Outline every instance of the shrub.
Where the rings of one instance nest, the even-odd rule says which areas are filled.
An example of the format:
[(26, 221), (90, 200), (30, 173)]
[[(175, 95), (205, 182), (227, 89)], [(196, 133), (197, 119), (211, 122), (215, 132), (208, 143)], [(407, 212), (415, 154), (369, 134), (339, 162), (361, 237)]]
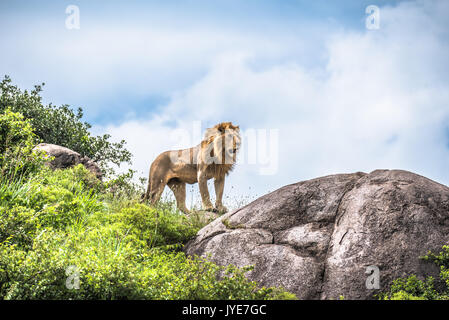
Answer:
[(34, 90), (22, 92), (17, 86), (12, 85), (11, 80), (8, 76), (6, 76), (0, 83), (0, 114), (9, 108), (14, 112), (20, 112), (30, 123), (34, 129), (36, 135), (42, 142), (60, 145), (71, 149), (79, 153), (83, 156), (87, 156), (99, 164), (106, 173), (112, 173), (110, 163), (118, 165), (123, 162), (130, 162), (131, 154), (125, 147), (125, 140), (115, 143), (109, 140), (110, 136), (106, 134), (101, 136), (92, 136), (89, 131), (91, 124), (82, 121), (83, 115), (83, 110), (79, 107), (76, 113), (67, 105), (63, 105), (59, 107), (51, 105), (43, 105), (40, 93), (44, 84), (35, 86)]
[(146, 242), (149, 247), (168, 245), (172, 245), (184, 243), (195, 235), (198, 230), (192, 227), (188, 219), (183, 214), (179, 214), (169, 209), (163, 209), (152, 207), (146, 205), (135, 203), (121, 210), (112, 216), (111, 222), (119, 224), (121, 228), (126, 229), (128, 233), (134, 235), (139, 239)]
[(425, 281), (419, 279), (414, 275), (412, 275), (407, 278), (402, 278), (394, 280), (391, 286), (390, 290), (388, 294), (382, 296), (382, 299), (389, 300), (417, 300), (436, 299), (438, 295), (434, 288), (434, 280), (432, 277), (428, 277)]
[(40, 172), (24, 182), (20, 180), (1, 180), (0, 185), (0, 241), (7, 240), (11, 243), (26, 247), (30, 245), (34, 236), (44, 228), (50, 228), (63, 229), (69, 225), (74, 226), (85, 223), (87, 217), (97, 210), (103, 210), (103, 204), (98, 201), (96, 192), (92, 187), (92, 174), (80, 164), (72, 169), (51, 171), (47, 168), (42, 168)]
[[(295, 297), (279, 288), (259, 288), (256, 283), (248, 280), (244, 275), (249, 268), (239, 269), (233, 266), (220, 267), (204, 259), (187, 257), (180, 249), (183, 243), (195, 235), (201, 226), (180, 213), (169, 203), (154, 207), (123, 199), (110, 201), (104, 194), (105, 190), (103, 183), (92, 179), (92, 175), (81, 165), (70, 169), (53, 171), (46, 169), (25, 181), (14, 181), (0, 183), (0, 297), (4, 299), (290, 299)], [(79, 279), (79, 289), (73, 288), (76, 283), (75, 279)]]
[[(34, 240), (33, 250), (25, 251), (12, 245), (0, 245), (0, 296), (7, 299), (260, 299), (293, 298), (294, 296), (276, 288), (264, 288), (258, 289), (256, 283), (247, 280), (244, 275), (244, 271), (233, 267), (219, 267), (210, 262), (194, 258), (187, 258), (182, 252), (166, 252), (155, 249), (148, 251), (137, 250), (130, 241), (119, 246), (113, 242), (96, 241), (90, 234), (65, 236), (47, 231)], [(71, 288), (71, 277), (66, 272), (69, 266), (75, 266), (73, 270), (78, 272), (79, 289)], [(218, 280), (219, 272), (225, 272), (225, 276)]]
[(146, 179), (139, 178), (140, 184), (135, 182), (134, 178), (136, 171), (129, 169), (127, 172), (119, 174), (109, 180), (105, 183), (106, 193), (108, 200), (117, 200), (122, 201), (126, 199), (129, 200), (140, 200), (142, 196), (145, 191), (145, 183)]
[(13, 112), (9, 109), (5, 109), (0, 115), (0, 172), (2, 180), (12, 179), (17, 176), (24, 176), (36, 171), (43, 164), (43, 156), (41, 152), (33, 150), (37, 138), (33, 131), (30, 121), (25, 119), (22, 114)]
[(446, 245), (442, 247), (442, 251), (437, 254), (430, 252), (421, 259), (423, 259), (434, 263), (440, 267), (440, 280), (445, 284), (445, 288), (436, 288), (434, 284), (434, 278), (430, 276), (422, 280), (417, 278), (416, 275), (411, 275), (406, 278), (402, 278), (394, 280), (388, 292), (381, 293), (379, 296), (380, 299), (391, 300), (449, 300), (449, 246)]
[(178, 211), (172, 201), (152, 206), (139, 203), (139, 197), (144, 187), (132, 182), (133, 170), (106, 182), (100, 182), (82, 164), (65, 170), (51, 170), (43, 165), (43, 155), (32, 149), (39, 140), (66, 146), (106, 166), (108, 161), (117, 164), (129, 160), (130, 156), (123, 143), (109, 143), (109, 136), (92, 137), (88, 131), (90, 124), (81, 121), (82, 109), (75, 113), (67, 106), (56, 107), (42, 105), (39, 86), (29, 93), (12, 85), (6, 76), (0, 84), (0, 235), (0, 298), (7, 299), (290, 299), (296, 297), (279, 288), (259, 288), (256, 283), (248, 280), (244, 275), (251, 268), (220, 267), (204, 259), (187, 257), (180, 249), (206, 223), (195, 215), (185, 216)]

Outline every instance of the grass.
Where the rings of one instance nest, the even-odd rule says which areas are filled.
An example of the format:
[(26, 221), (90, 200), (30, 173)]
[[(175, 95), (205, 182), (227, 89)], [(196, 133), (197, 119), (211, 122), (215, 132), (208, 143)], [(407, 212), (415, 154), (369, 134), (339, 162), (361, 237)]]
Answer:
[(229, 220), (230, 219), (222, 219), (223, 226), (224, 224), (227, 229), (244, 229), (246, 228), (245, 225), (241, 224), (236, 225), (232, 225)]
[[(196, 234), (198, 230), (211, 221), (196, 211), (186, 216), (177, 210), (174, 201), (164, 201), (153, 207), (139, 202), (141, 191), (137, 186), (121, 182), (119, 187), (112, 182), (102, 183), (92, 177), (82, 165), (71, 169), (51, 171), (45, 168), (26, 179), (0, 180), (0, 298), (7, 299), (290, 299), (296, 297), (280, 288), (262, 288), (245, 277), (246, 269), (239, 269), (232, 266), (220, 267), (204, 259), (186, 256), (181, 250), (183, 245)], [(66, 286), (69, 266), (75, 266), (78, 271), (79, 289), (71, 289)]]

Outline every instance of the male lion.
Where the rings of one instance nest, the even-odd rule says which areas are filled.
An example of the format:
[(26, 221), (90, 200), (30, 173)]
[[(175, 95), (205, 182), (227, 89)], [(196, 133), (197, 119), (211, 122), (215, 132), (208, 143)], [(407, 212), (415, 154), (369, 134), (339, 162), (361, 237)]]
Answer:
[[(227, 208), (222, 204), (225, 176), (232, 170), (236, 160), (236, 154), (240, 147), (241, 143), (239, 126), (235, 126), (230, 122), (224, 122), (206, 130), (205, 137), (198, 146), (187, 149), (162, 152), (151, 164), (147, 190), (143, 198), (144, 201), (149, 199), (152, 204), (156, 203), (159, 199), (166, 185), (168, 185), (175, 195), (178, 209), (185, 213), (189, 212), (185, 205), (186, 189), (186, 183), (191, 184), (198, 182), (201, 196), (203, 209), (210, 211), (227, 212)], [(216, 197), (215, 208), (213, 207), (208, 190), (207, 181), (214, 177), (214, 182)]]

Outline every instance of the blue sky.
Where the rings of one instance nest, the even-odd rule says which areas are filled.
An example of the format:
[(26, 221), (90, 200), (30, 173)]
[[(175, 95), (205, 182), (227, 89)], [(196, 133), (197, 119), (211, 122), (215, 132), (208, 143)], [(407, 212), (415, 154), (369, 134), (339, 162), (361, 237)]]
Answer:
[[(87, 120), (93, 124), (95, 133), (110, 132), (115, 140), (126, 139), (135, 156), (132, 168), (145, 177), (152, 159), (159, 153), (176, 145), (185, 146), (196, 143), (195, 138), (175, 142), (173, 131), (193, 132), (196, 122), (201, 121), (201, 130), (219, 121), (234, 121), (248, 132), (253, 129), (278, 130), (280, 141), (274, 152), (278, 155), (277, 170), (271, 175), (260, 174), (261, 164), (241, 163), (229, 177), (226, 192), (231, 195), (255, 197), (289, 183), (333, 173), (374, 170), (380, 168), (399, 168), (416, 172), (449, 185), (449, 138), (449, 38), (449, 1), (229, 1), (1, 1), (0, 6), (0, 35), (2, 43), (0, 70), (22, 88), (31, 88), (34, 84), (45, 82), (43, 97), (46, 102), (83, 107)], [(380, 9), (380, 29), (367, 31), (365, 7), (376, 4)], [(67, 5), (77, 5), (80, 10), (80, 30), (65, 29)]]
[[(142, 112), (150, 112), (166, 104), (173, 91), (187, 86), (208, 72), (208, 66), (188, 57), (184, 58), (185, 65), (179, 71), (179, 66), (169, 67), (170, 60), (179, 58), (175, 53), (189, 48), (189, 54), (195, 54), (194, 46), (212, 56), (218, 52), (233, 49), (233, 43), (228, 43), (223, 47), (213, 51), (214, 43), (201, 43), (202, 34), (210, 29), (209, 38), (215, 34), (225, 36), (230, 33), (245, 35), (249, 38), (260, 37), (275, 38), (280, 34), (293, 40), (302, 36), (319, 38), (308, 42), (309, 47), (301, 46), (276, 54), (259, 56), (254, 62), (261, 65), (283, 61), (300, 61), (303, 66), (310, 67), (325, 63), (326, 58), (322, 51), (323, 36), (341, 28), (360, 30), (364, 29), (365, 9), (373, 1), (165, 1), (20, 1), (1, 1), (0, 6), (0, 19), (3, 26), (1, 35), (9, 44), (2, 67), (4, 73), (11, 75), (20, 86), (29, 87), (37, 83), (46, 82), (47, 86), (44, 94), (45, 100), (58, 104), (66, 103), (76, 106), (83, 106), (88, 120), (96, 123), (121, 122), (125, 111), (131, 117)], [(135, 82), (129, 84), (129, 77), (139, 77), (138, 64), (132, 66), (126, 59), (131, 57), (144, 60), (146, 51), (138, 43), (161, 40), (151, 32), (160, 31), (168, 37), (177, 34), (192, 39), (192, 43), (166, 44), (168, 52), (161, 70), (152, 65), (147, 66), (148, 73), (157, 70), (158, 74), (151, 75), (151, 80), (157, 82), (144, 87), (137, 95), (134, 89)], [(75, 31), (65, 29), (65, 8), (72, 3), (80, 8), (81, 29)], [(112, 60), (94, 66), (88, 62), (93, 57), (98, 58), (98, 54), (112, 54)], [(104, 78), (108, 78), (107, 88), (96, 89)], [(375, 1), (377, 5), (397, 3), (395, 1)], [(136, 31), (136, 39), (130, 43), (126, 41)], [(79, 87), (84, 92), (76, 92)], [(93, 90), (86, 90), (86, 86)]]

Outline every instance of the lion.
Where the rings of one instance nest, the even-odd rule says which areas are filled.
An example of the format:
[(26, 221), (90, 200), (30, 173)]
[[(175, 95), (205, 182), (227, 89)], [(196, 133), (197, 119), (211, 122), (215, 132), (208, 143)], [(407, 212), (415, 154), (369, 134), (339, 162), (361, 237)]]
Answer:
[[(236, 161), (236, 156), (241, 144), (240, 130), (239, 126), (235, 126), (230, 122), (223, 122), (207, 129), (203, 140), (196, 146), (188, 149), (167, 151), (160, 154), (153, 162), (150, 167), (148, 186), (142, 201), (150, 200), (150, 203), (154, 204), (158, 202), (166, 185), (173, 191), (176, 201), (178, 209), (187, 214), (190, 213), (185, 204), (186, 192), (186, 184), (193, 184), (198, 182), (202, 203), (202, 210), (224, 213), (228, 211), (222, 202), (225, 178), (233, 169)], [(214, 178), (214, 184), (216, 197), (215, 208), (211, 202), (207, 182), (210, 178)]]

